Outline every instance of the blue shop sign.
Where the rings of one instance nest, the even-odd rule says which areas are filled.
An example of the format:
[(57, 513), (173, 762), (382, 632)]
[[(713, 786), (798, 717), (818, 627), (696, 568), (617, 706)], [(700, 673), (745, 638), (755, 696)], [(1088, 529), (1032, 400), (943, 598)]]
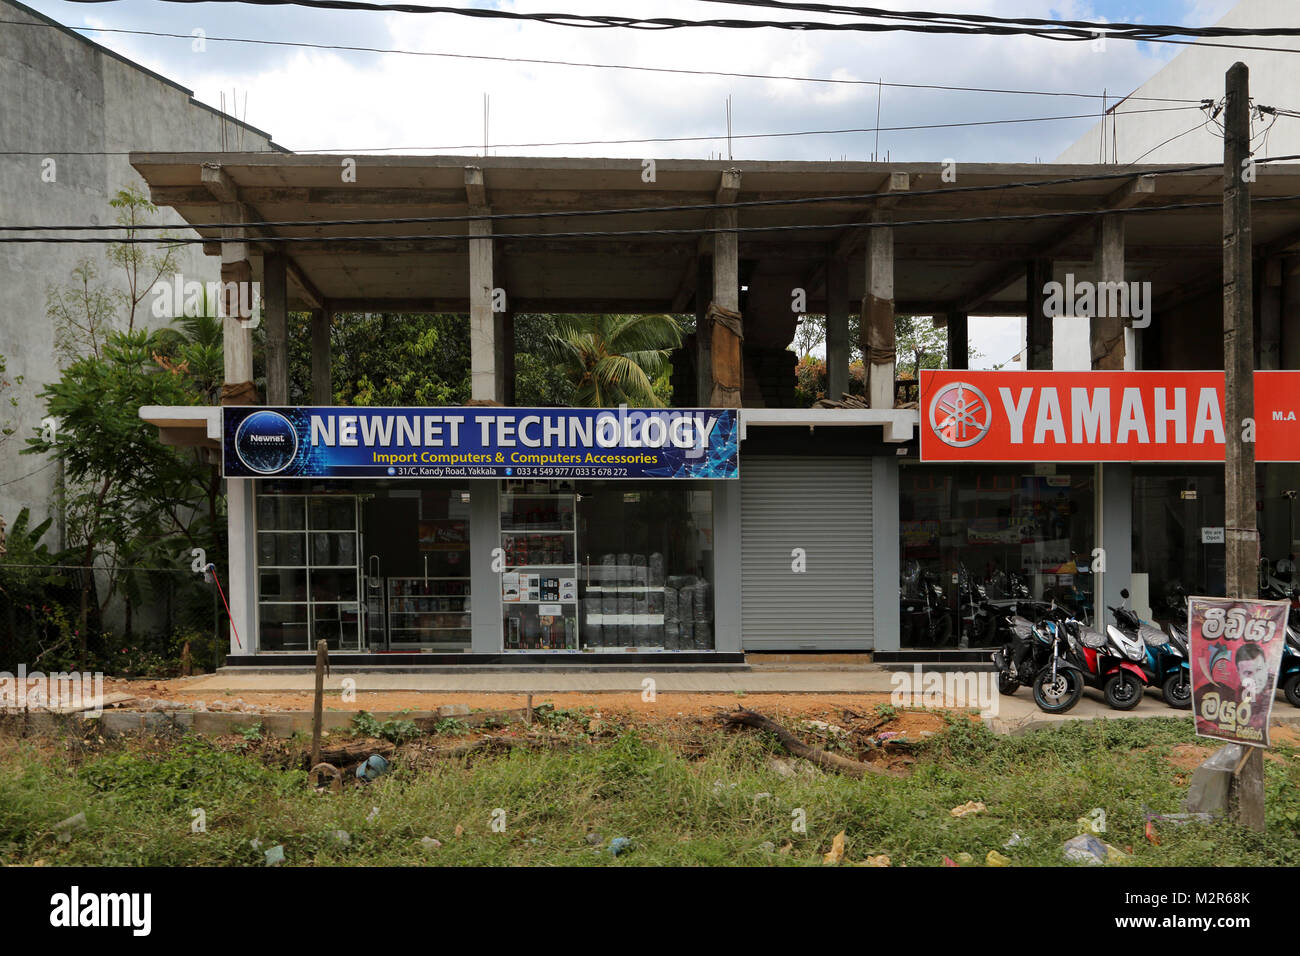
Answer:
[(739, 439), (736, 409), (627, 409), (504, 408), (492, 406), (417, 408), (224, 406), (223, 411), (223, 474), (227, 477), (527, 478), (602, 479), (738, 478)]

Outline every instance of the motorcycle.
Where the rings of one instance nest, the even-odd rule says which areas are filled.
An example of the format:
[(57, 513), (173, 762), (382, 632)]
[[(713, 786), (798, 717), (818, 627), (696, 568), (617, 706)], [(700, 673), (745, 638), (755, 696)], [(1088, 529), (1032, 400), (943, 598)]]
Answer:
[(1074, 707), (1081, 697), (1087, 678), (1079, 663), (1084, 651), (1074, 630), (1061, 621), (1049, 617), (1032, 625), (1034, 636), (1048, 646), (1048, 661), (1033, 677), (1033, 697), (1038, 708), (1047, 713), (1065, 713)]
[(991, 598), (985, 585), (974, 582), (967, 568), (962, 564), (959, 571), (958, 590), (958, 621), (961, 647), (968, 647), (972, 643), (989, 647), (1008, 644), (1014, 638), (1008, 621), (1009, 617), (1017, 613), (1019, 600), (1015, 598)]
[(900, 587), (900, 616), (901, 644), (908, 646), (924, 645), (933, 646), (946, 645), (952, 638), (952, 621), (944, 592), (938, 581), (938, 575), (933, 572), (922, 572), (918, 563), (905, 580), (917, 597), (908, 596), (906, 588)]
[(1159, 675), (1162, 696), (1169, 705), (1177, 709), (1187, 709), (1191, 707), (1191, 680), (1187, 630), (1184, 624), (1171, 621), (1164, 624), (1165, 643), (1155, 647), (1148, 641), (1148, 652), (1153, 671)]
[(1048, 662), (1048, 644), (1035, 630), (1033, 622), (1017, 614), (1008, 613), (1003, 620), (1011, 638), (1001, 647), (992, 653), (991, 658), (998, 672), (999, 693), (1012, 696), (1021, 686), (1032, 686), (1036, 675)]
[(1288, 703), (1300, 708), (1300, 633), (1288, 625), (1279, 669), (1278, 684), (1283, 691)]
[[(1106, 703), (1117, 710), (1132, 710), (1142, 700), (1145, 688), (1150, 681), (1148, 673), (1142, 665), (1147, 663), (1147, 644), (1141, 630), (1143, 625), (1135, 612), (1123, 605), (1107, 607), (1117, 622), (1106, 627), (1107, 647), (1096, 651), (1091, 657), (1089, 672), (1100, 684)], [(1123, 599), (1128, 600), (1129, 592), (1125, 589), (1120, 592)]]

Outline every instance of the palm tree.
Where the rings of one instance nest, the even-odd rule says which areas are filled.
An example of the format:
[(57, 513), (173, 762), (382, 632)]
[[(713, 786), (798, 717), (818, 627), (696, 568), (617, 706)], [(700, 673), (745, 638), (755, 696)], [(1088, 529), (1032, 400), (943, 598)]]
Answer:
[(565, 314), (553, 316), (555, 331), (543, 340), (541, 352), (561, 369), (574, 389), (572, 404), (581, 407), (611, 407), (622, 404), (632, 407), (661, 407), (664, 403), (655, 393), (653, 381), (667, 371), (669, 352), (681, 344), (682, 328), (670, 315), (581, 315)]

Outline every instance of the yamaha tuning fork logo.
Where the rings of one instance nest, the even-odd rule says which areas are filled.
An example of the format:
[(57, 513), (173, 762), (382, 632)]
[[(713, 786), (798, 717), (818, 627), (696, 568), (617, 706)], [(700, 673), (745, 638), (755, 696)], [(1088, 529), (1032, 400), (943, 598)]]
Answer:
[(250, 470), (263, 475), (275, 474), (286, 468), (293, 460), (298, 448), (298, 435), (292, 423), (281, 413), (264, 409), (249, 416), (239, 425), (235, 435), (235, 449), (240, 461)]
[(929, 423), (935, 435), (947, 445), (959, 448), (969, 447), (979, 442), (988, 432), (992, 422), (992, 409), (986, 396), (978, 388), (963, 382), (952, 382), (941, 387), (935, 394), (929, 405)]

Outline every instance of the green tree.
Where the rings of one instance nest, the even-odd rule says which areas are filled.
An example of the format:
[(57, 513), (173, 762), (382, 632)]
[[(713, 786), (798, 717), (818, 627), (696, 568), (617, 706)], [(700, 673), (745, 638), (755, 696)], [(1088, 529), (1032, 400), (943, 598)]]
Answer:
[(562, 370), (573, 387), (572, 404), (581, 407), (610, 407), (623, 404), (635, 407), (662, 407), (664, 401), (655, 389), (655, 381), (667, 372), (669, 352), (681, 344), (682, 330), (677, 321), (670, 315), (558, 315), (554, 316), (555, 330), (542, 344), (541, 354)]
[[(66, 511), (68, 555), (80, 572), (80, 601), (77, 630), (79, 666), (85, 667), (88, 634), (116, 593), (125, 568), (140, 560), (176, 559), (169, 544), (179, 537), (194, 546), (210, 545), (191, 515), (204, 470), (192, 451), (163, 446), (155, 430), (140, 419), (137, 410), (144, 405), (191, 405), (196, 393), (183, 374), (155, 360), (164, 348), (157, 332), (109, 332), (97, 356), (88, 354), (66, 368), (60, 381), (46, 386), (38, 396), (57, 425), (52, 435), (39, 430), (28, 440), (24, 454), (54, 454), (63, 464), (68, 484)], [(107, 576), (108, 586), (99, 594), (95, 582), (96, 569)]]

